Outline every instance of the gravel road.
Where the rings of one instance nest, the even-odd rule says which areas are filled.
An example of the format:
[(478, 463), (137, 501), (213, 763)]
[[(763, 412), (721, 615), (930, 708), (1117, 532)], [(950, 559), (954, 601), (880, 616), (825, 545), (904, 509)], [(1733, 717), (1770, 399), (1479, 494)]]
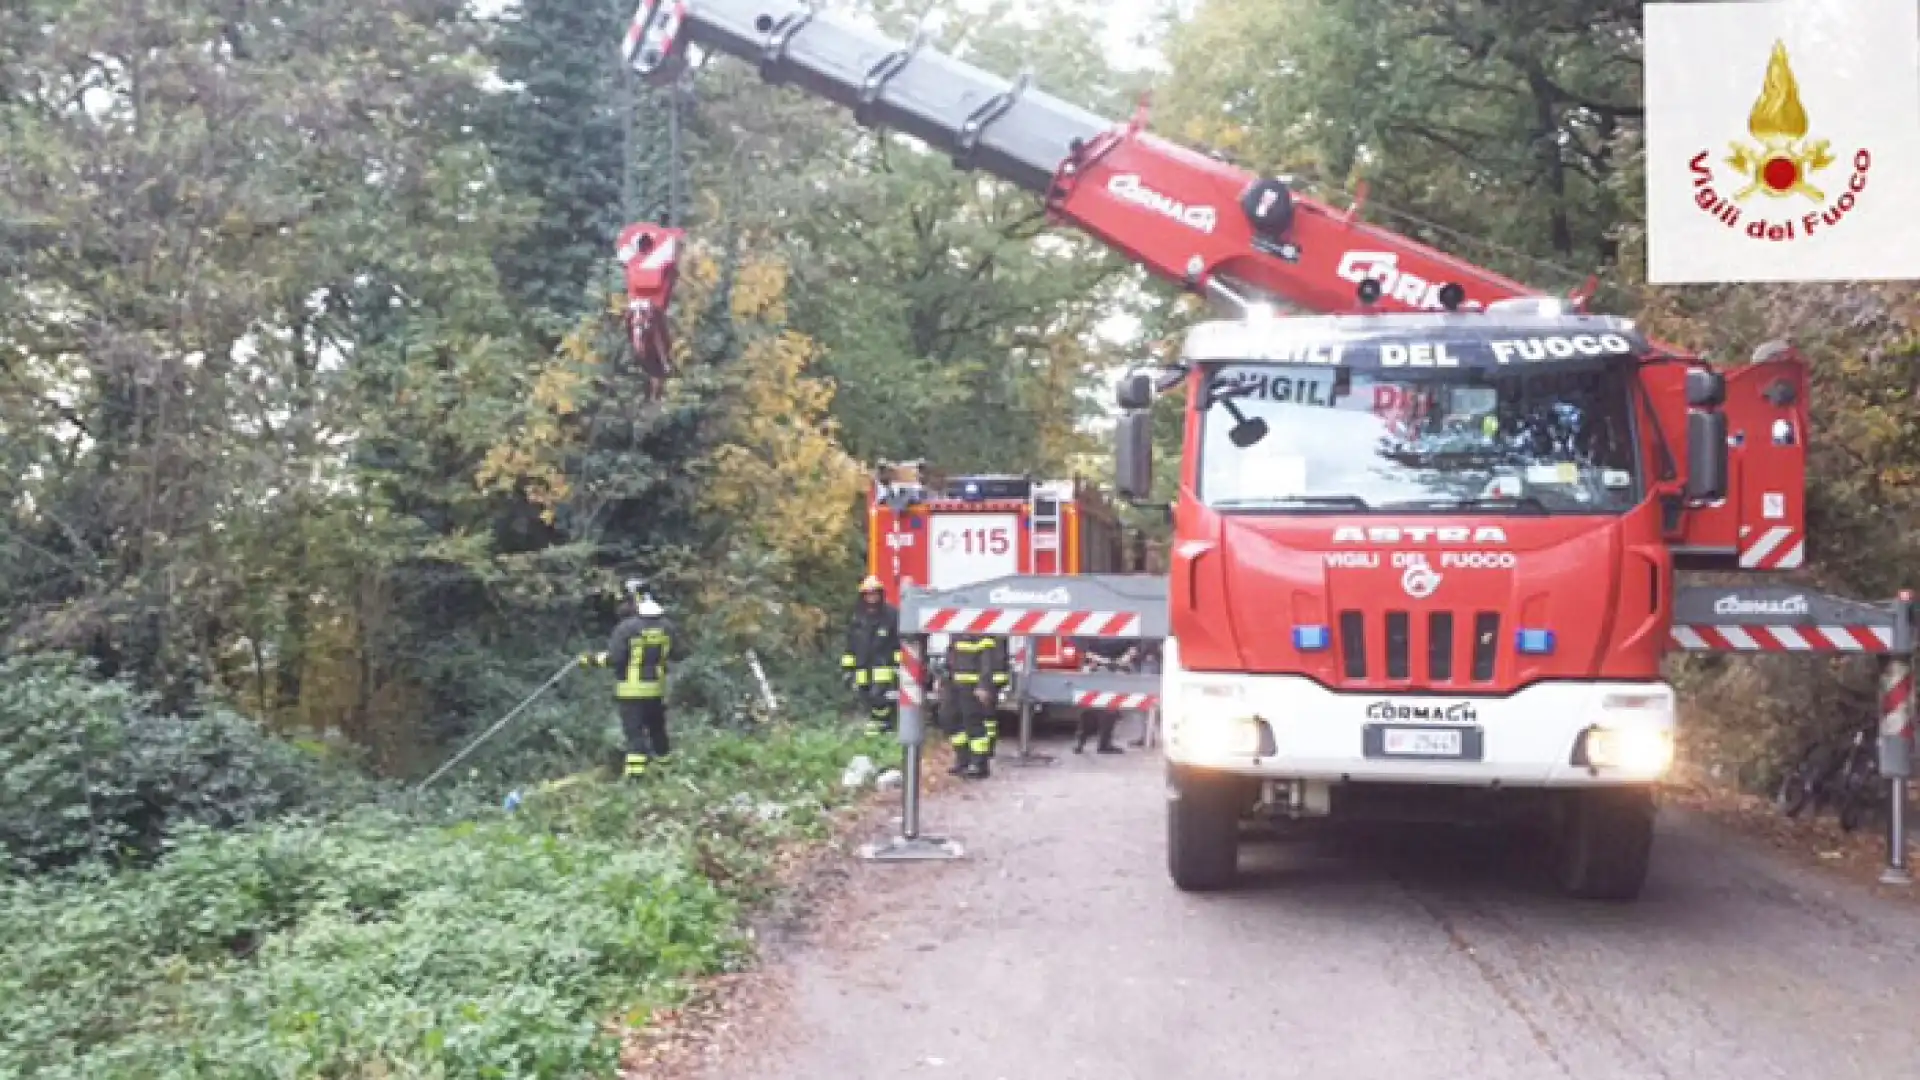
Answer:
[(1702, 822), (1665, 813), (1651, 880), (1639, 903), (1619, 906), (1562, 900), (1521, 860), (1491, 843), (1439, 832), (1366, 837), (1341, 845), (1267, 842), (1242, 853), (1247, 882), (1233, 893), (1196, 897), (1177, 892), (1165, 876), (1160, 758), (1137, 750), (1124, 757), (1060, 756), (1052, 769), (1001, 769), (989, 783), (928, 801), (925, 824), (968, 845), (964, 863), (855, 867), (849, 895), (819, 939), (772, 960), (788, 990), (779, 1016), (754, 1025), (755, 1061), (736, 1056), (711, 1073), (727, 1080), (883, 1080), (900, 1077), (958, 1080), (1273, 1080), (1277, 1077), (1409, 1080), (1904, 1078), (1920, 1077), (1920, 906), (1885, 900), (1845, 880), (1783, 863)]

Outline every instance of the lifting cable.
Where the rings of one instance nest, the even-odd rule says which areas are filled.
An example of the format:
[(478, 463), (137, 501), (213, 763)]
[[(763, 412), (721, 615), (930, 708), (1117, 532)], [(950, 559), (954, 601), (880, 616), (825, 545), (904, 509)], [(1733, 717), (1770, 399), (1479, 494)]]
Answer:
[(691, 69), (681, 73), (670, 86), (668, 115), (669, 135), (669, 184), (668, 203), (665, 215), (665, 224), (671, 227), (685, 227), (687, 184), (686, 170), (682, 150), (682, 101), (692, 90)]
[(623, 96), (623, 123), (621, 157), (621, 228), (636, 219), (636, 212), (634, 150), (634, 119), (639, 105), (638, 76), (629, 66), (621, 64)]
[(415, 790), (416, 794), (422, 792), (510, 722), (567, 675), (580, 661), (570, 658), (538, 688), (522, 700), (510, 711), (422, 781)]
[[(688, 181), (682, 141), (682, 102), (691, 92), (691, 73), (689, 69), (680, 73), (665, 89), (667, 112), (666, 196), (658, 214), (660, 224), (670, 227), (683, 227), (687, 213)], [(622, 224), (653, 217), (654, 205), (641, 207), (640, 180), (641, 164), (637, 159), (636, 118), (651, 96), (645, 82), (630, 68), (622, 65), (624, 92), (622, 155)], [(651, 182), (649, 188), (658, 189)]]

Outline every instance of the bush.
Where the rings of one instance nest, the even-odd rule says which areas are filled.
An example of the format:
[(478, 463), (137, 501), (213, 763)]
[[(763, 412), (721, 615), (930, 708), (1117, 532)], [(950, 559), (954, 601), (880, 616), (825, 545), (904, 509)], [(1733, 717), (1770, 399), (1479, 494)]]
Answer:
[(1779, 656), (1688, 656), (1673, 663), (1673, 677), (1685, 709), (1681, 731), (1687, 759), (1727, 782), (1753, 793), (1771, 793), (1786, 768), (1811, 744), (1844, 742), (1859, 726), (1874, 724), (1879, 713), (1876, 663), (1867, 657)]
[(152, 854), (170, 831), (186, 821), (220, 828), (259, 821), (291, 810), (368, 797), (372, 787), (307, 750), (273, 736), (250, 721), (218, 707), (192, 719), (154, 714), (151, 700), (121, 682), (97, 679), (72, 657), (41, 654), (0, 660), (0, 743), (0, 846), (16, 869), (69, 865), (90, 853), (112, 858)]
[(614, 1072), (620, 1023), (642, 1022), (651, 1007), (674, 1000), (687, 978), (733, 966), (745, 955), (740, 908), (769, 889), (788, 841), (824, 832), (848, 755), (878, 749), (839, 727), (780, 727), (753, 741), (689, 732), (665, 776), (634, 787), (581, 780), (530, 791), (520, 812), (481, 811), (464, 821), (446, 822), (445, 807), (498, 797), (459, 789), (430, 804), (362, 808), (327, 823), (292, 819), (230, 831), (183, 825), (150, 869), (114, 873), (96, 865), (0, 883), (0, 938), (10, 943), (0, 963), (0, 1074), (58, 1077), (346, 1076), (573, 1077)]

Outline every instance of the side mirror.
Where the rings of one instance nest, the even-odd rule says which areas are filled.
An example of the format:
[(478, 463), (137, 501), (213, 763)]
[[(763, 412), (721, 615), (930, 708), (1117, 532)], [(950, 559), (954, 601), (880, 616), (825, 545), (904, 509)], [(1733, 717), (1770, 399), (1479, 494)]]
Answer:
[(1695, 368), (1687, 372), (1685, 390), (1687, 405), (1693, 408), (1718, 409), (1724, 403), (1726, 390), (1725, 377), (1717, 371)]
[(1131, 502), (1138, 503), (1148, 498), (1152, 487), (1152, 449), (1153, 433), (1151, 412), (1142, 410), (1123, 413), (1117, 424), (1115, 454), (1117, 475), (1116, 486), (1120, 494)]
[(1236, 448), (1245, 449), (1257, 444), (1269, 434), (1270, 427), (1264, 419), (1257, 417), (1240, 419), (1229, 430), (1229, 439)]
[(1144, 410), (1151, 407), (1154, 393), (1154, 380), (1151, 372), (1141, 371), (1132, 371), (1123, 376), (1116, 390), (1116, 400), (1119, 407), (1125, 411)]
[(1695, 411), (1689, 413), (1687, 424), (1687, 448), (1688, 470), (1686, 493), (1689, 501), (1710, 502), (1725, 498), (1727, 493), (1729, 468), (1728, 421), (1724, 413), (1716, 411)]

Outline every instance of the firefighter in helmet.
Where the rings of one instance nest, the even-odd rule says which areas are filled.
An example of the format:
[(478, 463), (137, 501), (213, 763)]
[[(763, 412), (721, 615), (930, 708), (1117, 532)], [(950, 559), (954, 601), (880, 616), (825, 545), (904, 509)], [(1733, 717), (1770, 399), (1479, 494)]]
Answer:
[(860, 583), (860, 597), (848, 627), (845, 649), (841, 658), (842, 677), (855, 691), (866, 712), (866, 730), (869, 735), (893, 731), (897, 723), (897, 690), (896, 671), (900, 661), (897, 611), (885, 602), (884, 587), (879, 577), (870, 575)]
[(630, 598), (623, 606), (624, 617), (613, 629), (606, 652), (581, 656), (581, 666), (613, 667), (619, 675), (615, 695), (626, 744), (624, 777), (632, 781), (644, 776), (650, 763), (665, 759), (669, 752), (666, 707), (668, 664), (675, 652), (673, 634), (662, 607), (650, 596), (630, 584)]
[(971, 778), (989, 778), (994, 739), (989, 726), (993, 721), (1008, 667), (1004, 639), (985, 634), (955, 634), (948, 647), (949, 693), (942, 702), (941, 715), (949, 721), (948, 735), (956, 757), (951, 772)]

